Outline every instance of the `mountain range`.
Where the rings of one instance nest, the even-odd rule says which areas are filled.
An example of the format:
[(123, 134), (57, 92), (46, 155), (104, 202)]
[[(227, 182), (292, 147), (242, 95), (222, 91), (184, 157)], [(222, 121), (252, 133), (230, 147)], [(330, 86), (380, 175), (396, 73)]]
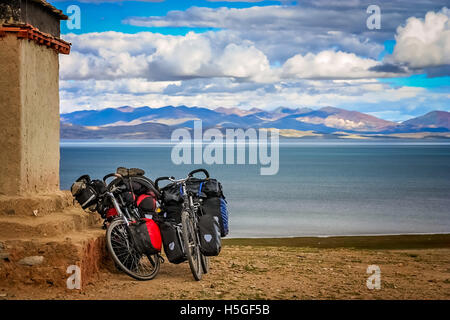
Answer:
[(176, 128), (193, 128), (194, 120), (202, 120), (203, 128), (217, 128), (221, 129), (230, 128), (275, 128), (280, 129), (280, 135), (287, 137), (302, 137), (371, 138), (382, 137), (405, 138), (418, 138), (431, 137), (450, 138), (450, 113), (445, 111), (433, 111), (421, 116), (399, 123), (381, 119), (368, 114), (331, 107), (324, 107), (316, 110), (308, 108), (299, 108), (295, 109), (280, 107), (270, 111), (254, 108), (247, 110), (220, 107), (213, 110), (199, 107), (169, 106), (158, 108), (142, 107), (136, 108), (126, 106), (117, 108), (109, 108), (98, 110), (87, 110), (61, 114), (61, 139), (167, 139)]

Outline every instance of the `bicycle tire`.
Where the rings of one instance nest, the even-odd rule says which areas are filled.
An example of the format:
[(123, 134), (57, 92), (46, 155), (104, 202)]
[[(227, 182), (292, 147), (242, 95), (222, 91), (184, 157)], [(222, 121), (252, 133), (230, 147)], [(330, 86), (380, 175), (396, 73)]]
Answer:
[[(199, 246), (196, 235), (194, 233), (194, 226), (191, 219), (189, 214), (187, 211), (183, 211), (181, 215), (182, 229), (183, 242), (186, 254), (187, 259), (193, 276), (196, 281), (200, 281), (202, 277), (202, 271), (200, 251)], [(192, 247), (191, 244), (191, 239), (192, 241)], [(191, 251), (191, 247), (193, 248)]]
[[(119, 259), (118, 244), (119, 242), (117, 240), (112, 238), (116, 236), (115, 229), (119, 230), (117, 229), (121, 226), (126, 224), (122, 219), (116, 219), (109, 225), (106, 234), (106, 240), (107, 248), (113, 260), (120, 269), (128, 275), (137, 280), (142, 281), (146, 281), (151, 280), (156, 277), (160, 269), (160, 259), (158, 255), (146, 256), (140, 255), (138, 262), (137, 259), (138, 254), (133, 247), (127, 246), (127, 248), (123, 248), (121, 249), (128, 252), (122, 252), (121, 256), (128, 254), (126, 258)], [(140, 274), (136, 272), (131, 269), (134, 265), (137, 267), (141, 260), (146, 258), (153, 267), (153, 269), (151, 272)], [(116, 244), (112, 245), (114, 241)], [(129, 260), (130, 256), (132, 260)], [(129, 241), (128, 239), (124, 241)]]
[(205, 255), (201, 254), (201, 263), (202, 269), (204, 274), (207, 274), (209, 271), (210, 264), (210, 260), (208, 256), (203, 256)]

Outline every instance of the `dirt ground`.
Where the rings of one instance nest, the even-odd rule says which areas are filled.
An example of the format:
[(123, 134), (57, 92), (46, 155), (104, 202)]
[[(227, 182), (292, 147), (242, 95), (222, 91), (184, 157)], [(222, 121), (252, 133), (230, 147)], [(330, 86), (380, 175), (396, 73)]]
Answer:
[[(83, 284), (82, 290), (71, 290), (52, 287), (29, 287), (0, 288), (0, 299), (187, 299), (450, 299), (450, 248), (408, 249), (364, 249), (342, 248), (320, 248), (289, 246), (235, 245), (229, 244), (224, 246), (220, 255), (211, 259), (211, 270), (200, 282), (194, 281), (187, 262), (176, 266), (165, 261), (156, 279), (145, 282), (139, 282), (111, 268), (106, 269), (99, 274), (98, 281)], [(369, 276), (367, 269), (369, 265), (377, 265), (381, 272), (381, 289), (367, 289), (366, 282)]]

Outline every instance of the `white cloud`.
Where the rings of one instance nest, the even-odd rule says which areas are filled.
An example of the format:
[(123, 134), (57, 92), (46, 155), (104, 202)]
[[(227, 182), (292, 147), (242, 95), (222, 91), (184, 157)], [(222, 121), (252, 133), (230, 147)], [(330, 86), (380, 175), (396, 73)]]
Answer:
[[(63, 112), (91, 108), (117, 107), (122, 105), (159, 107), (167, 105), (183, 105), (208, 107), (273, 108), (280, 106), (294, 107), (305, 106), (315, 107), (334, 106), (389, 115), (391, 110), (404, 110), (409, 115), (420, 109), (422, 114), (436, 108), (445, 109), (441, 101), (448, 101), (448, 93), (442, 94), (431, 93), (422, 88), (404, 87), (391, 88), (388, 84), (377, 82), (375, 78), (400, 75), (380, 71), (389, 69), (376, 60), (383, 46), (355, 29), (356, 21), (362, 17), (330, 8), (300, 7), (271, 6), (265, 7), (240, 9), (218, 8), (192, 8), (185, 11), (173, 11), (166, 16), (137, 19), (138, 23), (149, 26), (191, 26), (216, 27), (222, 30), (173, 36), (147, 32), (132, 34), (109, 32), (63, 35), (66, 40), (73, 43), (71, 56), (61, 56), (61, 104)], [(420, 67), (420, 61), (426, 61), (426, 67), (450, 57), (444, 55), (448, 50), (448, 14), (445, 24), (434, 30), (427, 22), (434, 26), (437, 14), (432, 13), (423, 20), (412, 18), (398, 32), (397, 60), (391, 62)], [(420, 40), (432, 48), (432, 52), (424, 51), (410, 38), (419, 35)], [(383, 21), (390, 20), (383, 7)], [(391, 113), (392, 117), (401, 118), (397, 113)], [(384, 21), (382, 33), (387, 29)]]
[(263, 81), (265, 74), (270, 71), (269, 61), (265, 55), (248, 41), (229, 42), (229, 38), (216, 33), (198, 34), (190, 32), (184, 36), (172, 36), (143, 32), (135, 34), (128, 34), (116, 32), (103, 32), (78, 35), (70, 34), (64, 37), (73, 44), (71, 55), (61, 57), (61, 79), (68, 80), (96, 79), (100, 80), (130, 78), (146, 78), (150, 80), (176, 80), (192, 78), (217, 77), (232, 77), (258, 81)]
[(243, 83), (221, 78), (187, 80), (179, 82), (150, 82), (144, 79), (120, 80), (96, 80), (62, 81), (61, 92), (61, 112), (92, 108), (96, 109), (128, 105), (136, 107), (143, 106), (160, 107), (168, 105), (179, 105), (198, 106), (210, 108), (223, 107), (239, 107), (245, 109), (256, 107), (266, 109), (271, 109), (281, 106), (293, 107), (308, 106), (313, 108), (327, 106), (349, 106), (350, 109), (357, 110), (365, 105), (370, 105), (370, 109), (360, 110), (373, 112), (380, 111), (402, 109), (412, 101), (416, 101), (418, 97), (423, 97), (427, 103), (431, 96), (422, 88), (406, 87), (392, 88), (373, 79), (369, 80), (348, 80), (344, 81), (316, 80), (298, 80), (290, 83), (282, 82), (272, 85)]
[(268, 56), (269, 60), (278, 60), (282, 63), (288, 58), (296, 53), (318, 52), (331, 47), (372, 57), (377, 57), (384, 47), (378, 43), (370, 41), (368, 37), (359, 33), (365, 30), (357, 23), (366, 19), (364, 10), (354, 10), (354, 12), (342, 12), (324, 7), (319, 8), (302, 6), (256, 6), (248, 8), (232, 8), (222, 7), (218, 8), (192, 7), (184, 11), (175, 10), (168, 12), (166, 16), (132, 17), (124, 19), (123, 23), (144, 27), (185, 27), (216, 28), (231, 36), (251, 41)]
[(381, 73), (370, 71), (370, 69), (380, 64), (379, 62), (371, 59), (363, 58), (359, 57), (352, 53), (347, 53), (339, 51), (326, 50), (316, 54), (309, 53), (303, 56), (299, 54), (287, 60), (283, 67), (283, 77), (294, 77), (312, 79), (343, 79), (381, 77), (389, 76), (389, 73)]
[(401, 26), (397, 28), (396, 42), (392, 57), (397, 63), (404, 63), (413, 68), (433, 67), (448, 64), (450, 64), (450, 10), (444, 8), (439, 12), (428, 12), (423, 19), (412, 17), (407, 20), (404, 27)]
[(157, 81), (171, 81), (195, 78), (229, 77), (251, 82), (272, 83), (282, 79), (301, 78), (324, 79), (348, 79), (370, 77), (387, 77), (396, 75), (383, 72), (370, 71), (369, 69), (380, 64), (372, 59), (359, 57), (352, 53), (328, 50), (315, 54), (309, 53), (305, 55), (298, 54), (290, 58), (281, 66), (273, 66), (264, 52), (258, 48), (251, 41), (239, 39), (220, 32), (195, 33), (191, 32), (183, 36), (173, 36), (144, 32), (133, 34), (128, 34), (117, 32), (103, 32), (78, 35), (70, 34), (64, 37), (73, 44), (72, 54), (61, 57), (61, 80), (79, 80), (94, 79), (98, 80), (140, 78)]

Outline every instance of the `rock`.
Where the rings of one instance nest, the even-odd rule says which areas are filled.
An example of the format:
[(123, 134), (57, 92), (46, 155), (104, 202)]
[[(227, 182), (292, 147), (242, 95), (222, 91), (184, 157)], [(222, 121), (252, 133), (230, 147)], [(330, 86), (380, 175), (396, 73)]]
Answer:
[(5, 248), (5, 247), (4, 243), (0, 242), (0, 250), (6, 249)]
[(0, 252), (0, 260), (9, 260), (9, 253), (7, 252)]
[(19, 264), (24, 265), (32, 266), (42, 264), (44, 260), (44, 257), (42, 256), (30, 256), (22, 259), (18, 262)]

